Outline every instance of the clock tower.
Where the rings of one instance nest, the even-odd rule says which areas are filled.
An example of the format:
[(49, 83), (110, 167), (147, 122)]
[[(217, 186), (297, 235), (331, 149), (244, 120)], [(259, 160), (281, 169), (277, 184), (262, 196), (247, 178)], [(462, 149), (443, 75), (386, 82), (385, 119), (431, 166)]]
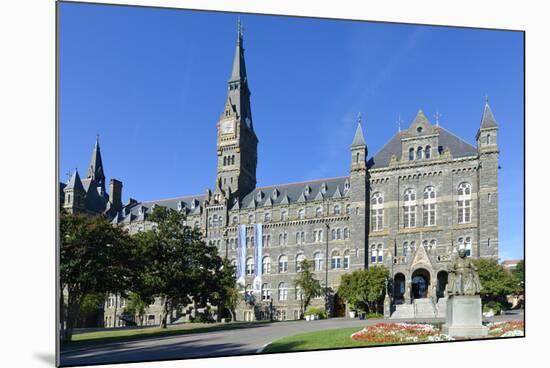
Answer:
[(255, 188), (256, 184), (257, 150), (258, 141), (253, 126), (250, 102), (250, 91), (248, 87), (244, 55), (243, 38), (243, 32), (239, 21), (237, 33), (237, 42), (232, 71), (228, 84), (228, 93), (224, 109), (217, 124), (217, 175), (216, 188), (224, 191), (226, 195), (230, 193), (235, 194), (241, 198)]

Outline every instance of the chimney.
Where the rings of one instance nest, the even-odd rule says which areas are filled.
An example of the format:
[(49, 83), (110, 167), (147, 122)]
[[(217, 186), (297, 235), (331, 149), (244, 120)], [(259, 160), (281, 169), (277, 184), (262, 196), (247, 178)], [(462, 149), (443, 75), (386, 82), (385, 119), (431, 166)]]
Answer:
[(122, 207), (122, 199), (121, 201), (122, 193), (122, 189), (123, 185), (121, 181), (114, 179), (110, 179), (110, 183), (109, 187), (110, 191), (109, 200), (111, 204), (111, 208), (115, 211), (119, 211)]

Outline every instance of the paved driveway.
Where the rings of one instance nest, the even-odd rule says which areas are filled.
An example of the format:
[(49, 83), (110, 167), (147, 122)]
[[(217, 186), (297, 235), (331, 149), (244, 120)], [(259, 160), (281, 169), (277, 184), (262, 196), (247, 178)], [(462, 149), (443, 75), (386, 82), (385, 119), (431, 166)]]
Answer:
[[(353, 319), (336, 318), (328, 320), (304, 321), (294, 321), (259, 324), (254, 324), (242, 329), (217, 331), (204, 333), (193, 333), (185, 335), (150, 338), (138, 341), (100, 343), (83, 347), (69, 347), (61, 350), (61, 364), (65, 366), (107, 363), (178, 359), (185, 358), (253, 354), (270, 342), (279, 338), (300, 333), (335, 328), (355, 327), (359, 329), (367, 325), (378, 323), (382, 320), (363, 320)], [(521, 319), (523, 315), (496, 316), (490, 320), (498, 320)]]

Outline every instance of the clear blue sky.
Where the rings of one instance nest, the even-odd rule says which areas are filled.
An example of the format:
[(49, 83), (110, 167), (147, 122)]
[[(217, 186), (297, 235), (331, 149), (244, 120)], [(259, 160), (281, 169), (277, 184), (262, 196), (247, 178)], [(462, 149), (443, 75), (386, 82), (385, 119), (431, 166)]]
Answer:
[[(441, 114), (440, 124), (474, 145), (486, 93), (499, 125), (500, 163), (500, 254), (502, 259), (523, 257), (523, 126), (523, 33), (513, 32), (251, 15), (239, 15), (245, 27), (245, 50), (255, 129), (259, 138), (258, 186), (346, 175), (349, 169), (349, 147), (355, 130), (357, 112), (363, 113), (364, 129), (370, 155), (374, 154), (396, 133), (399, 114), (407, 127), (420, 107), (433, 123), (436, 110)], [(144, 200), (199, 194), (214, 186), (216, 169), (216, 123), (224, 105), (236, 39), (236, 14), (62, 3), (60, 13), (60, 180), (77, 167), (84, 176), (96, 137), (99, 132), (106, 176), (121, 179), (124, 184), (124, 196)]]

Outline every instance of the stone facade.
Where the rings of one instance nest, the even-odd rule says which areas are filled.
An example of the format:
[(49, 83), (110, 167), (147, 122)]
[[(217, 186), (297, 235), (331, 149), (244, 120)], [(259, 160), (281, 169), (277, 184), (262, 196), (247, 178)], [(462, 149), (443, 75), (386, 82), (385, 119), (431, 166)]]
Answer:
[[(206, 241), (216, 245), (221, 255), (237, 262), (237, 229), (239, 224), (246, 224), (252, 237), (252, 224), (262, 223), (263, 229), (264, 257), (261, 264), (248, 265), (247, 290), (251, 288), (253, 276), (252, 267), (264, 267), (262, 292), (255, 295), (254, 307), (243, 302), (236, 313), (239, 320), (267, 319), (272, 312), (275, 319), (294, 319), (299, 317), (299, 305), (293, 284), (299, 261), (304, 258), (314, 262), (316, 278), (329, 287), (328, 305), (331, 315), (343, 315), (346, 306), (337, 297), (338, 284), (343, 273), (384, 264), (392, 273), (392, 311), (399, 305), (412, 303), (414, 299), (432, 298), (435, 302), (444, 297), (448, 266), (457, 248), (467, 248), (471, 257), (498, 257), (498, 164), (497, 125), (487, 101), (476, 137), (476, 148), (437, 124), (431, 124), (421, 110), (407, 129), (399, 132), (377, 153), (369, 159), (360, 120), (350, 150), (350, 166), (346, 176), (296, 183), (256, 187), (256, 176), (258, 139), (254, 130), (242, 36), (239, 31), (232, 72), (228, 85), (228, 95), (217, 126), (217, 174), (213, 190), (200, 195), (181, 197), (151, 202), (130, 200), (126, 205), (119, 204), (123, 183), (111, 180), (112, 196), (105, 192), (103, 171), (97, 174), (99, 143), (95, 147), (85, 189), (76, 173), (68, 184), (61, 186), (64, 208), (75, 211), (86, 211), (86, 198), (95, 196), (98, 189), (103, 205), (98, 211), (108, 213), (114, 225), (125, 227), (132, 233), (149, 229), (152, 225), (146, 218), (155, 206), (167, 206), (186, 213), (187, 225), (201, 229)], [(123, 302), (114, 296), (105, 305), (105, 325), (110, 326), (125, 324), (119, 320)], [(160, 305), (152, 305), (145, 323), (159, 324)], [(190, 310), (176, 311), (171, 319), (186, 318)], [(325, 297), (313, 300), (313, 306), (325, 306)], [(75, 197), (75, 192), (83, 205), (68, 201), (67, 196)], [(248, 239), (248, 252), (251, 256), (253, 239)]]

